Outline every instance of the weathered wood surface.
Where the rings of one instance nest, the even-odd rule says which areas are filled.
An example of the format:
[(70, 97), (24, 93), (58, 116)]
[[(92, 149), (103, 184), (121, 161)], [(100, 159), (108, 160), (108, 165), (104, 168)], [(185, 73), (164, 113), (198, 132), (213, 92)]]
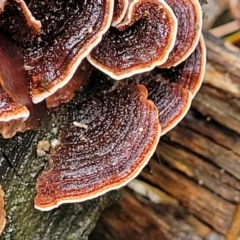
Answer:
[[(212, 239), (219, 240), (228, 235), (227, 240), (237, 240), (236, 235), (239, 231), (240, 225), (237, 211), (240, 198), (240, 50), (206, 33), (205, 37), (208, 50), (208, 61), (204, 84), (193, 102), (191, 110), (181, 123), (161, 139), (155, 155), (150, 162), (149, 167), (142, 172), (139, 178), (163, 191), (178, 201), (179, 205), (162, 203), (156, 204), (135, 194), (126, 193), (122, 201), (108, 209), (104, 211), (96, 228), (91, 235), (90, 240), (104, 239), (108, 240), (113, 239), (132, 239), (159, 239), (163, 240)], [(236, 217), (233, 219), (234, 213)]]

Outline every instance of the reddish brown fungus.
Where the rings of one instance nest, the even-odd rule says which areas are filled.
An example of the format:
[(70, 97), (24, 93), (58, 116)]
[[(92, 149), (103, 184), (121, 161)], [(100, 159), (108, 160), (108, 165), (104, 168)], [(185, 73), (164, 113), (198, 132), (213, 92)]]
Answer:
[(162, 129), (162, 135), (173, 128), (186, 114), (190, 107), (193, 97), (196, 93), (201, 85), (203, 80), (203, 75), (205, 71), (206, 57), (206, 52), (203, 38), (201, 38), (200, 41), (195, 50), (184, 62), (177, 66), (169, 69), (155, 69), (148, 73), (130, 78), (128, 81), (133, 82), (144, 84), (147, 88), (149, 92), (149, 98), (154, 102), (157, 107), (159, 111), (159, 119)]
[(189, 90), (192, 94), (193, 98), (199, 89), (202, 83), (206, 65), (206, 49), (203, 37), (201, 36), (198, 44), (192, 54), (183, 62), (177, 66), (169, 69), (163, 69), (157, 70), (162, 76), (162, 77), (166, 79), (170, 79), (170, 82), (174, 82)]
[(32, 41), (35, 37), (41, 33), (42, 27), (41, 22), (36, 19), (32, 14), (23, 0), (4, 0), (0, 1), (0, 25), (1, 29), (2, 29), (10, 34), (15, 41), (22, 44), (26, 44), (28, 42)]
[[(129, 0), (44, 1), (32, 0), (29, 9), (23, 0), (5, 0), (0, 2), (0, 133), (5, 137), (11, 137), (18, 131), (23, 131), (36, 126), (36, 120), (45, 115), (45, 99), (49, 107), (54, 107), (73, 98), (74, 94), (88, 79), (92, 68), (85, 59), (86, 55), (90, 63), (113, 78), (118, 79), (128, 78), (121, 84), (117, 84), (101, 98), (86, 101), (80, 104), (69, 105), (69, 120), (63, 124), (58, 143), (51, 153), (49, 169), (43, 172), (38, 180), (35, 207), (41, 210), (49, 210), (67, 202), (78, 202), (93, 198), (113, 189), (121, 187), (138, 175), (153, 153), (161, 135), (173, 128), (185, 115), (190, 106), (193, 97), (201, 85), (206, 62), (206, 55), (203, 37), (199, 41), (202, 24), (201, 8), (197, 0)], [(1, 188), (0, 190), (0, 231), (5, 224), (5, 213), (1, 204)], [(32, 102), (37, 103), (43, 101), (41, 105), (35, 106)], [(1, 223), (1, 215), (4, 219)]]
[(120, 187), (126, 184), (132, 179), (138, 175), (142, 169), (147, 163), (155, 150), (160, 136), (160, 127), (158, 119), (158, 112), (152, 101), (147, 100), (147, 89), (142, 85), (130, 85), (114, 91), (106, 95), (98, 101), (88, 101), (76, 107), (70, 120), (64, 129), (60, 137), (60, 144), (53, 151), (51, 155), (50, 166), (49, 170), (43, 172), (38, 180), (37, 187), (37, 195), (35, 199), (35, 207), (42, 210), (49, 210), (58, 206), (63, 203), (72, 202), (79, 202), (99, 196), (106, 192)]
[(199, 0), (165, 0), (167, 2), (174, 12), (178, 20), (178, 27), (177, 36), (176, 40), (175, 45), (169, 56), (168, 60), (159, 67), (163, 68), (169, 68), (177, 65), (188, 58), (190, 54), (194, 51), (199, 41), (201, 35), (202, 25), (202, 10), (200, 5)]
[[(29, 128), (24, 122), (28, 118), (30, 113), (27, 107), (31, 106), (32, 104), (30, 97), (29, 84), (25, 70), (23, 67), (23, 57), (19, 49), (10, 41), (1, 34), (0, 35), (0, 57), (1, 61), (0, 66), (0, 131), (4, 138), (8, 138), (12, 137), (17, 131), (24, 131)], [(18, 82), (15, 81), (18, 80)]]
[(122, 79), (133, 75), (137, 73), (148, 71), (165, 62), (174, 45), (177, 31), (177, 19), (169, 6), (163, 0), (147, 0), (143, 1), (139, 0), (135, 0), (130, 5), (123, 21), (114, 28), (112, 26), (104, 36), (103, 39), (97, 47), (93, 49), (88, 57), (90, 63), (113, 78), (116, 79)]
[(61, 2), (60, 4), (52, 3), (46, 3), (43, 7), (40, 1), (34, 1), (30, 8), (36, 18), (40, 20), (42, 24), (42, 33), (30, 47), (26, 48), (24, 52), (29, 75), (32, 83), (32, 99), (34, 103), (39, 102), (48, 97), (61, 88), (69, 82), (81, 61), (88, 55), (92, 48), (100, 42), (103, 34), (107, 31), (111, 23), (113, 11), (113, 0), (100, 0), (96, 2), (95, 0), (88, 0), (86, 1), (81, 1)]
[(92, 72), (92, 66), (88, 63), (86, 59), (82, 61), (82, 62), (79, 66), (71, 79), (68, 84), (61, 88), (52, 95), (46, 99), (47, 106), (48, 108), (57, 107), (59, 104), (69, 102), (74, 96), (74, 91), (78, 90), (86, 83), (90, 76)]
[(117, 24), (121, 22), (121, 21), (124, 17), (126, 13), (128, 7), (129, 1), (127, 0), (114, 0), (114, 11), (112, 21), (112, 26), (116, 26)]
[(166, 81), (155, 82), (151, 81), (147, 87), (149, 94), (149, 98), (154, 102), (157, 107), (159, 111), (159, 119), (162, 129), (162, 135), (163, 135), (174, 127), (186, 114), (189, 109), (191, 104), (192, 96), (190, 92), (179, 85), (174, 83), (170, 83)]

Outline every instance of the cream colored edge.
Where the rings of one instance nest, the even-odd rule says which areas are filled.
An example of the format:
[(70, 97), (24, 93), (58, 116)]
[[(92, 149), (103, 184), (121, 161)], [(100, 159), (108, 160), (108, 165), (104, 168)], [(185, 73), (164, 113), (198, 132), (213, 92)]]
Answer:
[[(61, 82), (50, 89), (49, 88), (47, 92), (44, 92), (40, 94), (33, 95), (32, 98), (33, 103), (38, 103), (42, 101), (46, 98), (50, 96), (54, 93), (59, 89), (66, 85), (71, 79), (77, 68), (80, 64), (81, 62), (91, 51), (101, 40), (103, 35), (109, 28), (110, 27), (112, 18), (114, 5), (113, 3), (114, 1), (113, 0), (109, 0), (109, 10), (108, 8), (109, 15), (108, 15), (106, 23), (101, 32), (97, 34), (97, 36), (93, 42), (88, 46), (84, 52), (85, 53), (80, 54), (80, 56), (76, 56), (76, 59), (73, 64), (70, 64), (66, 70), (68, 73), (65, 77), (64, 81)], [(70, 70), (71, 68), (71, 72)]]
[[(182, 62), (186, 60), (193, 52), (197, 46), (197, 45), (199, 42), (200, 38), (202, 34), (203, 18), (202, 8), (199, 2), (199, 0), (191, 0), (196, 10), (197, 16), (197, 21), (195, 22), (198, 22), (198, 26), (195, 27), (198, 27), (198, 31), (197, 31), (192, 45), (188, 50), (182, 57), (181, 59), (177, 61), (171, 66), (167, 67), (168, 68), (174, 67), (178, 65)], [(161, 65), (157, 66), (161, 68)], [(163, 66), (163, 68), (167, 68), (165, 67)]]
[(26, 4), (23, 0), (15, 0), (15, 2), (19, 3), (23, 11), (24, 16), (29, 20), (28, 23), (29, 26), (33, 26), (38, 32), (39, 34), (41, 31), (42, 25), (40, 21), (35, 19), (32, 14), (28, 8)]
[[(176, 17), (169, 5), (163, 0), (156, 0), (161, 4), (162, 4), (167, 11), (172, 15), (172, 19), (174, 23), (171, 44), (170, 44), (168, 49), (166, 49), (166, 53), (164, 57), (159, 61), (155, 61), (149, 66), (144, 68), (138, 69), (133, 70), (121, 75), (116, 74), (106, 69), (96, 61), (91, 58), (91, 54), (90, 53), (87, 57), (88, 60), (92, 65), (108, 75), (112, 78), (116, 80), (120, 80), (134, 75), (152, 70), (153, 68), (162, 64), (166, 61), (175, 44), (176, 38), (177, 36), (178, 22)], [(122, 25), (124, 22), (124, 24), (128, 24), (131, 20), (131, 15), (133, 11), (133, 9), (135, 5), (139, 0), (134, 0), (130, 6), (129, 9), (128, 14), (124, 21), (120, 25), (119, 23), (118, 27)]]
[[(34, 205), (35, 208), (41, 211), (48, 211), (58, 207), (62, 204), (69, 203), (77, 203), (93, 199), (102, 195), (110, 191), (115, 190), (127, 185), (130, 181), (137, 177), (143, 169), (148, 163), (150, 159), (154, 153), (157, 147), (158, 143), (160, 139), (161, 133), (161, 127), (159, 122), (158, 126), (157, 133), (155, 136), (154, 146), (151, 151), (147, 152), (149, 153), (145, 155), (145, 159), (143, 161), (144, 163), (138, 168), (136, 172), (135, 172), (130, 176), (122, 183), (119, 185), (115, 185), (105, 189), (102, 191), (98, 192), (95, 194), (91, 194), (88, 196), (84, 197), (80, 199), (73, 199), (56, 201), (56, 204), (48, 207), (44, 207), (42, 208), (36, 205)], [(148, 99), (147, 101), (151, 102), (154, 106), (157, 111), (158, 112), (158, 110), (154, 103), (152, 101)], [(157, 115), (156, 117), (158, 118), (158, 114)]]
[(180, 117), (176, 118), (170, 126), (162, 130), (161, 135), (162, 136), (164, 135), (171, 130), (185, 117), (189, 110), (191, 106), (192, 100), (192, 93), (188, 90), (187, 89), (188, 95), (188, 99), (187, 104), (184, 109), (184, 110), (181, 115)]
[(189, 90), (188, 89), (189, 95), (189, 100), (187, 106), (184, 110), (180, 117), (169, 127), (162, 130), (161, 136), (165, 134), (172, 129), (185, 117), (191, 106), (192, 101), (195, 96), (199, 90), (203, 82), (206, 66), (207, 57), (206, 56), (206, 48), (204, 38), (202, 34), (201, 33), (199, 44), (200, 42), (200, 47), (202, 52), (201, 63), (201, 72), (200, 74), (198, 83), (195, 89), (194, 88), (194, 92), (192, 92)]
[[(22, 10), (24, 15), (28, 21), (27, 22), (29, 26), (34, 26), (35, 30), (36, 28), (39, 33), (40, 33), (41, 29), (42, 26), (40, 21), (35, 19), (32, 14), (28, 8), (26, 4), (23, 0), (14, 0), (15, 2), (19, 4)], [(0, 0), (0, 12), (3, 12), (4, 10), (5, 5), (7, 4), (8, 0)]]
[(3, 12), (4, 10), (4, 8), (6, 4), (7, 0), (0, 0), (0, 12)]
[(24, 106), (20, 106), (21, 109), (22, 107), (22, 111), (16, 114), (10, 114), (6, 117), (0, 117), (0, 122), (7, 122), (13, 120), (20, 119), (18, 120), (24, 121), (29, 117), (30, 113), (26, 107)]

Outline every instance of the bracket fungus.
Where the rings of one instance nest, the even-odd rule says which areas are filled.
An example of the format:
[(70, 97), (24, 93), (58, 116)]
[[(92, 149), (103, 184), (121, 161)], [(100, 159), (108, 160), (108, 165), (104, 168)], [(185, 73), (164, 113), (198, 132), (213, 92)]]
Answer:
[(169, 56), (166, 62), (159, 67), (164, 68), (168, 68), (179, 65), (183, 61), (187, 59), (196, 47), (199, 41), (201, 35), (202, 25), (202, 12), (199, 0), (166, 0), (166, 1), (172, 9), (178, 20), (178, 28), (177, 35), (174, 47)]
[(128, 7), (128, 0), (114, 0), (114, 10), (113, 14), (112, 21), (111, 25), (114, 27), (119, 23), (121, 22), (125, 15)]
[(37, 189), (37, 195), (35, 199), (35, 207), (41, 210), (48, 210), (53, 208), (64, 202), (79, 202), (96, 197), (110, 190), (118, 188), (124, 185), (139, 174), (143, 167), (147, 164), (157, 145), (160, 135), (160, 125), (158, 119), (158, 112), (153, 102), (147, 99), (147, 89), (142, 85), (129, 85), (111, 92), (98, 101), (89, 101), (78, 106), (74, 109), (72, 117), (60, 136), (60, 143), (56, 146), (51, 155), (51, 161), (50, 169), (42, 173), (38, 180)]
[[(23, 50), (25, 61), (25, 67), (28, 73), (31, 83), (32, 102), (36, 103), (40, 102), (51, 95), (69, 82), (77, 68), (84, 58), (88, 55), (92, 48), (100, 42), (103, 34), (107, 31), (112, 21), (113, 7), (113, 1), (107, 0), (101, 0), (97, 1), (91, 0), (76, 2), (78, 1), (58, 2), (53, 1), (45, 4), (41, 1), (32, 1), (28, 15), (23, 8), (14, 8), (16, 3), (20, 6), (23, 1), (13, 1), (8, 1), (9, 8), (5, 7), (2, 14), (0, 26), (20, 45)], [(23, 34), (21, 26), (13, 26), (18, 18), (14, 16), (20, 15), (25, 18), (25, 22), (33, 17), (32, 15), (41, 22), (41, 29), (40, 33), (34, 34), (24, 25), (24, 29)], [(26, 32), (29, 34), (24, 34)]]
[(148, 71), (159, 65), (163, 64), (167, 59), (169, 54), (172, 50), (175, 43), (177, 31), (177, 20), (171, 8), (163, 0), (144, 0), (146, 1), (136, 0), (130, 3), (124, 18), (115, 28), (111, 27), (104, 36), (102, 41), (91, 52), (88, 56), (88, 59), (93, 66), (106, 73), (113, 78), (119, 80), (133, 75), (139, 73)]
[[(124, 79), (121, 84), (117, 83), (99, 99), (90, 99), (75, 105), (69, 105), (71, 115), (66, 123), (62, 123), (59, 144), (51, 150), (49, 168), (40, 175), (37, 184), (37, 195), (35, 199), (35, 207), (41, 210), (49, 210), (67, 202), (79, 202), (99, 196), (108, 191), (121, 187), (137, 176), (154, 152), (160, 137), (172, 128), (184, 117), (190, 106), (193, 98), (202, 83), (206, 60), (204, 40), (201, 36), (202, 20), (202, 12), (198, 0), (111, 0), (59, 1), (55, 0), (45, 1), (32, 0), (28, 6), (23, 0), (5, 0), (0, 3), (0, 131), (4, 137), (10, 137), (16, 133), (33, 127), (28, 122), (38, 114), (42, 115), (34, 103), (43, 104), (45, 109), (45, 101), (48, 107), (55, 107), (61, 103), (66, 103), (74, 97), (74, 92), (87, 82), (94, 67), (100, 70), (106, 78), (110, 77), (117, 80)], [(16, 126), (16, 121), (22, 123)]]
[(157, 107), (159, 111), (159, 119), (162, 129), (162, 135), (163, 135), (174, 127), (186, 114), (190, 107), (193, 98), (199, 89), (202, 82), (206, 64), (206, 50), (204, 42), (203, 37), (201, 37), (199, 42), (193, 53), (183, 62), (177, 66), (169, 69), (159, 69), (157, 68), (150, 72), (145, 75), (140, 75), (137, 77), (133, 77), (126, 81), (129, 81), (143, 84), (147, 87), (149, 94), (149, 98), (154, 102)]
[[(28, 47), (25, 52), (26, 62), (29, 69), (28, 73), (32, 82), (32, 99), (34, 103), (40, 102), (68, 83), (82, 60), (88, 55), (92, 48), (100, 42), (103, 34), (107, 31), (111, 23), (113, 10), (113, 1), (107, 0), (100, 0), (98, 1), (90, 0), (78, 2), (76, 1), (68, 1), (67, 6), (62, 3), (60, 7), (56, 4), (52, 7), (51, 5), (42, 6), (40, 1), (33, 3), (33, 12), (38, 19), (42, 22), (42, 33), (37, 40), (37, 42), (32, 47)], [(57, 12), (53, 7), (58, 7)], [(51, 13), (55, 10), (55, 16)], [(43, 9), (45, 12), (44, 16), (42, 13)], [(68, 17), (68, 21), (63, 21)]]

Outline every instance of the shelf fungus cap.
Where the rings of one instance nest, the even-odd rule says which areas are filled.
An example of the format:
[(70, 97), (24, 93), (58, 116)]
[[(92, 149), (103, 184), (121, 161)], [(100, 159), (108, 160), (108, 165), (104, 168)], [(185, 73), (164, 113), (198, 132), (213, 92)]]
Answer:
[[(64, 2), (62, 8), (65, 8), (65, 12), (61, 8), (60, 9), (49, 11), (44, 5), (46, 11), (45, 15), (41, 15), (42, 8), (41, 3), (36, 3), (40, 6), (35, 11), (36, 16), (43, 22), (43, 32), (50, 33), (46, 36), (48, 37), (40, 35), (40, 40), (41, 42), (29, 48), (25, 52), (25, 57), (29, 75), (32, 83), (32, 99), (34, 103), (40, 102), (51, 95), (64, 86), (69, 82), (80, 63), (101, 40), (103, 34), (107, 31), (111, 24), (114, 5), (114, 1), (110, 0), (100, 0), (96, 2), (95, 0), (87, 0), (85, 1), (76, 1), (73, 3)], [(56, 25), (63, 26), (60, 28), (56, 27), (55, 30), (51, 28), (53, 21), (57, 23)], [(70, 16), (65, 13), (68, 12), (70, 7), (73, 12)], [(35, 51), (37, 55), (32, 54)]]
[(38, 179), (37, 186), (37, 195), (35, 198), (35, 207), (40, 210), (46, 211), (55, 208), (64, 203), (79, 202), (91, 199), (99, 196), (111, 190), (119, 188), (125, 185), (131, 180), (136, 177), (147, 163), (154, 152), (160, 137), (160, 125), (158, 119), (158, 111), (153, 102), (147, 99), (147, 89), (142, 85), (130, 85), (118, 88), (107, 94), (101, 99), (90, 100), (77, 106), (73, 109), (72, 118), (70, 122), (65, 127), (59, 139), (60, 143), (53, 149), (50, 160), (50, 165), (49, 169), (43, 172)]
[(125, 15), (129, 4), (129, 0), (114, 0), (114, 11), (111, 25), (114, 27), (115, 26), (121, 22)]
[(202, 83), (205, 70), (206, 62), (206, 51), (203, 37), (201, 37), (200, 41), (195, 50), (186, 60), (177, 66), (169, 69), (160, 69), (156, 68), (151, 72), (144, 74), (146, 75), (133, 76), (130, 80), (131, 82), (140, 83), (144, 85), (148, 89), (149, 95), (149, 99), (152, 100), (158, 109), (159, 115), (159, 119), (162, 130), (160, 135), (163, 135), (173, 128), (181, 121), (188, 111), (191, 105), (194, 96), (199, 89)]
[(206, 58), (207, 60), (206, 52), (206, 48), (203, 36), (201, 35), (200, 39), (195, 49), (192, 53), (185, 61), (178, 65), (178, 66), (167, 69), (157, 69), (157, 71), (164, 79), (168, 79), (168, 81), (176, 83), (191, 92), (193, 99), (201, 86), (203, 81), (206, 65)]
[(159, 119), (162, 130), (161, 135), (165, 134), (177, 125), (183, 118), (187, 113), (190, 108), (192, 100), (192, 96), (191, 92), (186, 89), (175, 83), (171, 83), (164, 81), (157, 82), (151, 81), (147, 87), (150, 94), (149, 97), (155, 104), (157, 106), (159, 113)]
[(119, 80), (140, 73), (148, 71), (159, 65), (163, 64), (168, 58), (169, 54), (173, 48), (175, 43), (177, 31), (177, 20), (173, 12), (166, 2), (161, 0), (134, 0), (129, 6), (124, 19), (114, 28), (112, 26), (104, 36), (102, 41), (91, 52), (87, 57), (91, 64), (114, 79)]
[(13, 101), (9, 96), (0, 85), (0, 122), (7, 122), (12, 120), (21, 119), (24, 121), (25, 120), (29, 117), (29, 112), (27, 108)]
[(195, 49), (199, 41), (201, 35), (202, 29), (202, 9), (199, 0), (166, 0), (166, 1), (172, 9), (176, 16), (178, 20), (178, 28), (176, 40), (175, 45), (169, 56), (168, 60), (159, 67), (164, 68), (168, 68), (176, 66), (187, 59)]

